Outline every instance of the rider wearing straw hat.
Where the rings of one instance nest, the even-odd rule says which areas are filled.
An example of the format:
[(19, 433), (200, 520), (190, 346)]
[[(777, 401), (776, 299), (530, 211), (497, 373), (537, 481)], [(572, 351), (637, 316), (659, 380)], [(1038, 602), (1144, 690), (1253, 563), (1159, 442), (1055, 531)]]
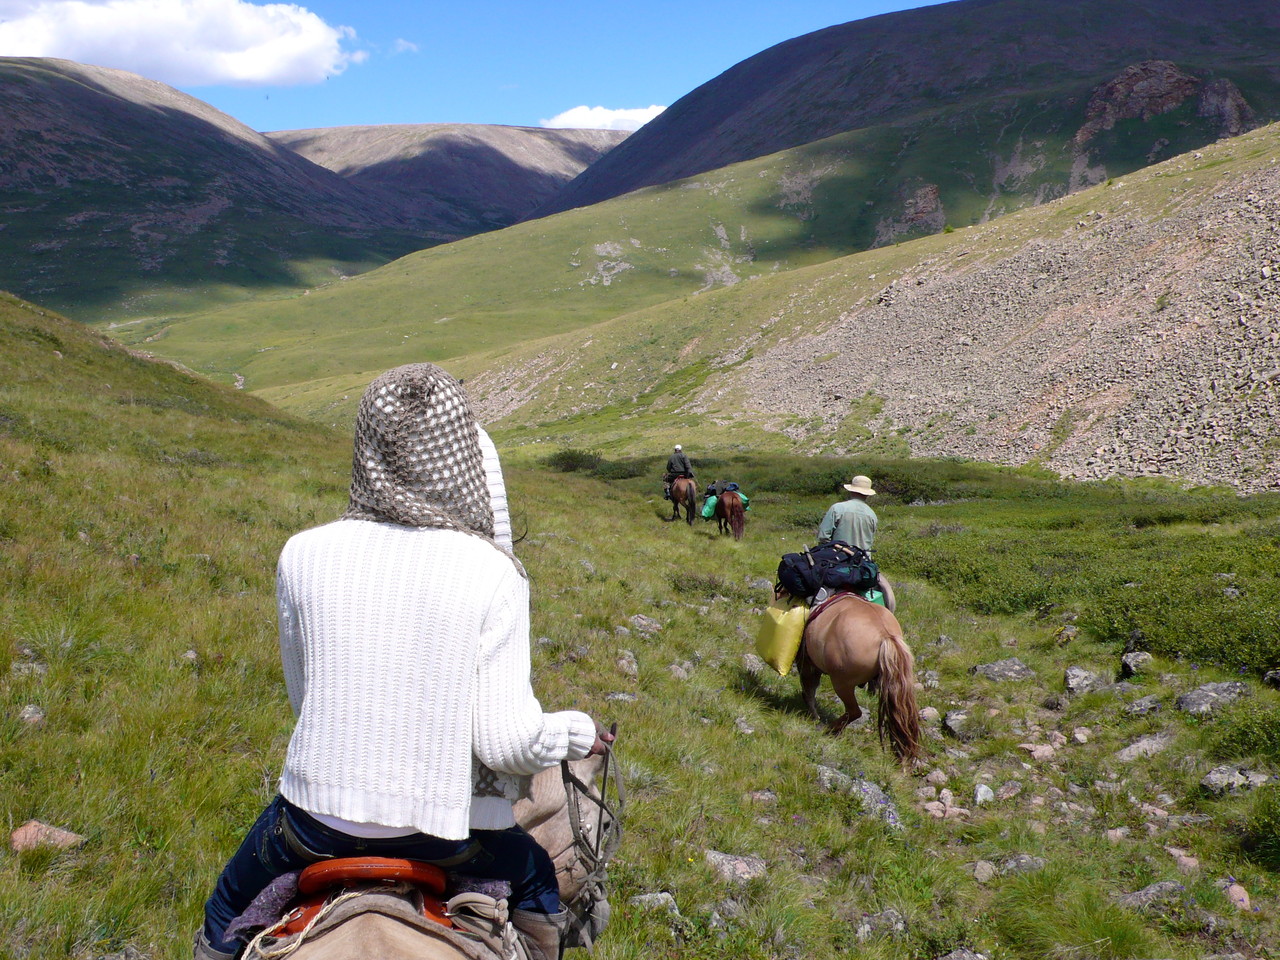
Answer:
[[(877, 515), (867, 503), (867, 498), (876, 494), (868, 475), (855, 475), (850, 482), (842, 485), (849, 494), (848, 498), (832, 505), (825, 514), (818, 528), (818, 542), (839, 540), (871, 553), (878, 525)], [(878, 585), (885, 596), (886, 606), (892, 611), (896, 605), (892, 588), (881, 573)]]
[(878, 524), (878, 518), (866, 501), (868, 497), (875, 495), (870, 478), (862, 474), (852, 477), (852, 482), (843, 484), (843, 489), (851, 493), (847, 499), (832, 505), (825, 514), (819, 526), (818, 537), (821, 542), (839, 540), (871, 552)]

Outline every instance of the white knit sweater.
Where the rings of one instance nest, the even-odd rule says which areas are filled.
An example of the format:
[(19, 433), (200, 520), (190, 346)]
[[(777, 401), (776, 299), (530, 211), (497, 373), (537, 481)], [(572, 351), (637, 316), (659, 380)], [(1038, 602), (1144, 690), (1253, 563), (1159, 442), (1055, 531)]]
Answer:
[(457, 531), (414, 528), (362, 520), (342, 520), (297, 534), (287, 542), (280, 559), (277, 582), (281, 651), (288, 694), (298, 719), (287, 752), (280, 792), (308, 812), (355, 822), (407, 828), (448, 839), (464, 839), (471, 829), (501, 829), (514, 824), (510, 799), (472, 796), (474, 759), (503, 773), (526, 775), (587, 754), (596, 737), (592, 719), (577, 711), (544, 714), (530, 686), (528, 586), (509, 559), (484, 540)]

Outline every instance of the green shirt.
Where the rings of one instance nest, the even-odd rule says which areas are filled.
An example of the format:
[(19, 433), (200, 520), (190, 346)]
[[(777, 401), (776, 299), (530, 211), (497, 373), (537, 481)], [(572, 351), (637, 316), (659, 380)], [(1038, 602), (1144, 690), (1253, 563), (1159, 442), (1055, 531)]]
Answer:
[(876, 513), (861, 499), (852, 498), (832, 505), (820, 523), (818, 531), (820, 542), (840, 540), (871, 552), (878, 523)]

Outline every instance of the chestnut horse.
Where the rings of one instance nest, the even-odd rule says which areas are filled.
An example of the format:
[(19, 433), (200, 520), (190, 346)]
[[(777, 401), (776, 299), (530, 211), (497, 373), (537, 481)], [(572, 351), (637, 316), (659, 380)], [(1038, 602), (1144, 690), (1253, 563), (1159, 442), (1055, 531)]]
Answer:
[(805, 628), (798, 659), (803, 699), (814, 719), (821, 720), (815, 697), (823, 673), (831, 677), (833, 689), (845, 706), (845, 713), (830, 725), (830, 733), (837, 734), (863, 714), (856, 700), (856, 687), (866, 685), (878, 691), (877, 729), (882, 743), (886, 736), (895, 755), (905, 763), (920, 755), (920, 727), (914, 685), (914, 659), (895, 616), (885, 608), (850, 594), (836, 600)]
[(721, 534), (727, 534), (731, 532), (735, 540), (741, 540), (744, 534), (745, 526), (745, 513), (741, 498), (738, 493), (730, 491), (720, 495), (714, 509), (714, 515), (718, 522), (718, 529)]
[(680, 507), (684, 506), (686, 513), (686, 520), (689, 525), (693, 524), (695, 515), (698, 511), (697, 504), (697, 486), (693, 479), (685, 477), (676, 477), (672, 483), (671, 488), (671, 499), (673, 503), (673, 512), (671, 520), (678, 520), (680, 515)]

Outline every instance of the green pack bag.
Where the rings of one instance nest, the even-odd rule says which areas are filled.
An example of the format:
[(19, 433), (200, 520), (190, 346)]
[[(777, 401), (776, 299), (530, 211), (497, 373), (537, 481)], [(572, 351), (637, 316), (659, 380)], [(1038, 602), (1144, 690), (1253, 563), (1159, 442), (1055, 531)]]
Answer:
[(707, 498), (700, 515), (705, 519), (713, 519), (715, 508), (718, 502), (718, 497), (713, 495)]

